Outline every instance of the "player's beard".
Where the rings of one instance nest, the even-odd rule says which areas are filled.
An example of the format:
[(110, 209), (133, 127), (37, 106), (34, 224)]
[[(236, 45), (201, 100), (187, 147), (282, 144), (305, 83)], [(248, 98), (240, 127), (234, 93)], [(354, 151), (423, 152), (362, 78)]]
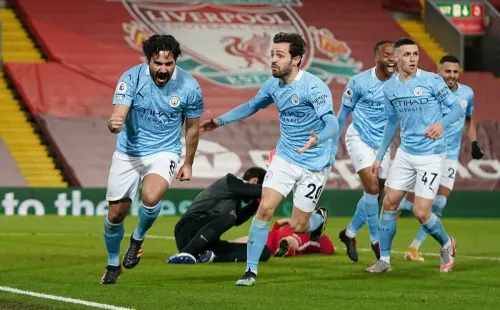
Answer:
[(280, 66), (276, 64), (276, 65), (274, 66), (278, 68), (276, 70), (272, 70), (272, 73), (273, 77), (278, 78), (283, 78), (291, 73), (292, 69), (292, 61), (290, 61), (290, 63), (284, 68), (282, 70)]

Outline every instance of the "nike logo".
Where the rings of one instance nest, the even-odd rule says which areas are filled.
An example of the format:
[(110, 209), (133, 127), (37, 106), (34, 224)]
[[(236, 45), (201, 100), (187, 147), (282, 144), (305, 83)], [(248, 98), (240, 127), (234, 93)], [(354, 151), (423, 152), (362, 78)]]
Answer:
[(208, 242), (208, 240), (202, 235), (199, 237), (201, 238), (205, 241)]
[(315, 86), (310, 89), (313, 89), (318, 88), (318, 86)]

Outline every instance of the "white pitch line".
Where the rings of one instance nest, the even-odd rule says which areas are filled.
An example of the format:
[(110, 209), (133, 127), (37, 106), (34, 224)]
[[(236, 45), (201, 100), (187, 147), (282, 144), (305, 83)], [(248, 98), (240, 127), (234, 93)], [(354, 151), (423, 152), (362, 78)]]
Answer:
[(86, 301), (80, 299), (76, 299), (52, 295), (45, 294), (29, 291), (20, 290), (15, 288), (0, 286), (0, 291), (10, 292), (11, 293), (31, 296), (34, 297), (49, 299), (59, 301), (75, 304), (78, 304), (90, 307), (113, 310), (134, 310), (131, 308), (127, 308), (116, 306), (111, 305), (92, 302)]
[[(80, 234), (57, 233), (0, 233), (0, 236), (61, 236), (76, 235)], [(456, 255), (456, 258), (460, 258), (474, 260), (499, 261), (500, 261), (500, 257), (477, 256), (461, 255)], [(171, 236), (153, 235), (147, 235), (147, 238), (154, 239), (175, 240), (175, 237)], [(439, 257), (441, 254), (435, 253), (420, 252), (423, 256), (434, 256)], [(373, 251), (369, 248), (358, 248), (358, 251), (363, 252), (370, 252)], [(392, 250), (392, 253), (397, 254), (405, 254), (405, 251)], [(343, 250), (347, 249), (344, 247), (336, 247), (336, 249)], [(84, 235), (89, 235), (88, 233)]]

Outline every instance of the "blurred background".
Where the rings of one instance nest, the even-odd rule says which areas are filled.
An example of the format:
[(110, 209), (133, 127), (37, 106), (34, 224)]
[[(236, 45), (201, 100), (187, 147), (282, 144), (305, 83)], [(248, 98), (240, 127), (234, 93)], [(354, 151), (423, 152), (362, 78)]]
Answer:
[[(500, 185), (500, 102), (500, 1), (362, 0), (255, 0), (185, 1), (93, 0), (0, 0), (1, 50), (0, 104), (0, 214), (11, 215), (44, 214), (101, 216), (106, 213), (105, 189), (116, 137), (108, 131), (105, 121), (112, 111), (112, 97), (119, 78), (124, 71), (144, 61), (141, 51), (142, 41), (155, 32), (173, 34), (180, 42), (183, 53), (177, 64), (194, 75), (201, 85), (205, 101), (204, 119), (215, 117), (252, 98), (262, 83), (270, 76), (269, 51), (273, 35), (280, 31), (300, 32), (307, 41), (308, 51), (301, 68), (317, 75), (327, 83), (333, 92), (335, 113), (339, 111), (340, 98), (348, 78), (374, 66), (373, 46), (377, 40), (396, 40), (405, 36), (413, 38), (420, 46), (420, 68), (434, 72), (441, 56), (452, 54), (460, 59), (463, 70), (459, 81), (472, 87), (475, 93), (475, 118), (478, 129), (478, 140), (485, 154), (482, 160), (472, 160), (470, 143), (464, 133), (455, 190), (450, 199), (447, 216), (470, 217), (499, 217)], [(181, 215), (197, 192), (227, 173), (241, 174), (251, 166), (267, 166), (269, 151), (275, 147), (279, 134), (277, 110), (272, 106), (243, 121), (202, 136), (193, 169), (192, 182), (175, 182), (165, 197), (162, 215)], [(339, 153), (322, 198), (332, 215), (352, 215), (360, 194), (360, 183), (347, 155), (342, 133)], [(290, 203), (287, 199), (281, 208), (282, 214), (289, 213)]]

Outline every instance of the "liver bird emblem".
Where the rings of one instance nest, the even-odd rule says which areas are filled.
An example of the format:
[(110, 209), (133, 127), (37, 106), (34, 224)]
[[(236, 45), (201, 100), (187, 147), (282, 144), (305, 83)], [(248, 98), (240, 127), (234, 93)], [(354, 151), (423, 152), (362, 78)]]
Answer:
[(225, 51), (231, 55), (242, 57), (247, 64), (241, 68), (250, 68), (255, 64), (259, 64), (265, 67), (268, 67), (270, 63), (269, 52), (271, 41), (269, 34), (265, 33), (263, 35), (255, 34), (248, 40), (244, 40), (243, 38), (234, 36), (226, 36), (221, 39), (221, 43), (225, 44)]

